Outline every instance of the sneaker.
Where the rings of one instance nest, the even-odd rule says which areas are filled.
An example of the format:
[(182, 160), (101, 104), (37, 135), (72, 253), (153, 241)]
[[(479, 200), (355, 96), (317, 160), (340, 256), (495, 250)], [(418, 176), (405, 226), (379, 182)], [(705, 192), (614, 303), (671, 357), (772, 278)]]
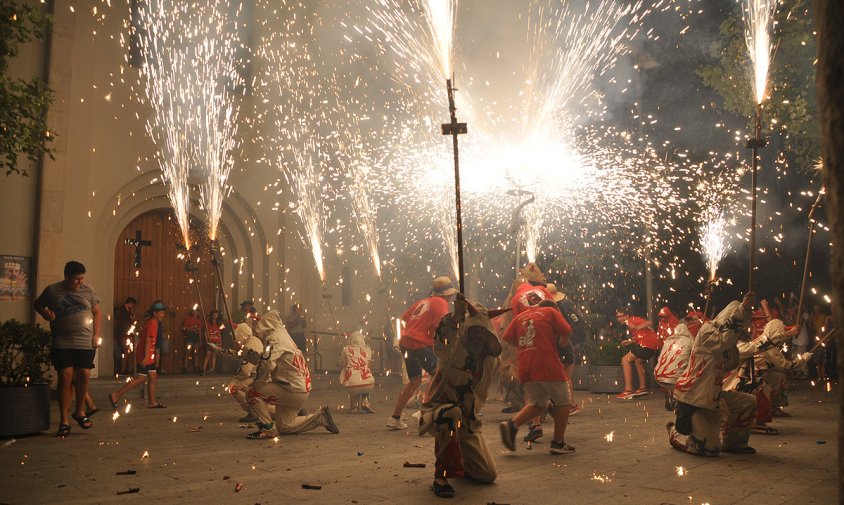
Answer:
[(537, 425), (535, 426), (531, 426), (528, 432), (523, 439), (526, 442), (534, 442), (543, 436), (543, 430), (541, 425)]
[(563, 440), (563, 442), (552, 441), (550, 451), (549, 449), (550, 454), (567, 454), (575, 452), (575, 447), (567, 444)]
[(575, 415), (581, 412), (582, 408), (577, 404), (570, 406), (569, 414), (570, 416)]
[(360, 408), (361, 411), (367, 414), (371, 414), (375, 413), (375, 411), (372, 407), (368, 401), (361, 403)]
[(515, 437), (518, 429), (515, 425), (510, 419), (501, 423), (500, 424), (500, 431), (503, 445), (510, 451), (516, 451), (515, 442)]
[(404, 430), (408, 428), (407, 424), (400, 419), (397, 419), (391, 416), (388, 419), (386, 423), (386, 427), (395, 430)]
[(254, 423), (258, 421), (258, 418), (255, 416), (250, 414), (243, 417), (239, 418), (239, 422), (242, 423)]
[(501, 413), (516, 413), (520, 411), (520, 409), (515, 407), (511, 405), (504, 407), (501, 411)]
[(339, 434), (340, 432), (339, 427), (335, 423), (332, 417), (328, 406), (324, 406), (320, 409), (321, 411), (322, 419), (324, 426), (330, 433), (335, 434)]
[(633, 397), (633, 392), (631, 391), (622, 391), (622, 392), (616, 395), (615, 398), (618, 399), (628, 399)]
[(631, 394), (630, 398), (638, 398), (646, 396), (650, 394), (650, 391), (645, 389), (640, 389), (635, 391)]

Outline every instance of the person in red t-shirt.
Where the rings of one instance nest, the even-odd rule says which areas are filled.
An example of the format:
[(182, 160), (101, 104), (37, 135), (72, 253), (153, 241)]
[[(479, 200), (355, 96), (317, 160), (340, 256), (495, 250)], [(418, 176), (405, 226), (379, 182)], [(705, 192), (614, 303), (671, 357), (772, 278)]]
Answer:
[(155, 344), (158, 337), (160, 323), (166, 315), (167, 308), (162, 302), (155, 302), (147, 313), (147, 319), (138, 341), (138, 346), (135, 350), (137, 365), (136, 375), (131, 381), (126, 383), (118, 390), (107, 395), (114, 411), (118, 409), (117, 401), (126, 393), (144, 383), (148, 383), (148, 408), (164, 408), (164, 405), (156, 400), (157, 369), (155, 365)]
[(386, 426), (391, 429), (407, 429), (407, 425), (401, 418), (402, 412), (409, 400), (421, 385), (423, 369), (432, 375), (436, 371), (437, 360), (433, 350), (433, 338), (440, 321), (450, 311), (449, 302), (457, 292), (448, 276), (442, 276), (434, 279), (430, 296), (414, 303), (402, 316), (403, 327), (401, 333), (400, 346), (410, 381), (402, 389), (397, 399), (393, 414), (387, 421)]
[[(621, 342), (622, 345), (631, 345), (630, 350), (621, 360), (625, 383), (624, 390), (615, 397), (621, 399), (630, 399), (643, 396), (648, 394), (645, 372), (645, 362), (657, 353), (661, 346), (661, 342), (658, 335), (651, 327), (650, 321), (636, 316), (631, 316), (626, 308), (621, 308), (616, 311), (616, 317), (619, 323), (626, 324), (632, 337)], [(638, 377), (639, 388), (633, 391), (633, 369), (634, 363)]]
[(574, 452), (575, 448), (565, 443), (564, 438), (570, 410), (570, 394), (564, 369), (558, 355), (557, 346), (567, 346), (572, 330), (552, 301), (547, 299), (537, 306), (525, 309), (516, 316), (502, 335), (502, 340), (517, 347), (517, 359), (519, 380), (525, 391), (525, 406), (511, 419), (500, 424), (500, 428), (503, 444), (511, 451), (515, 451), (515, 437), (519, 426), (541, 414), (549, 403), (554, 422), (554, 437), (550, 450), (551, 454), (564, 454)]

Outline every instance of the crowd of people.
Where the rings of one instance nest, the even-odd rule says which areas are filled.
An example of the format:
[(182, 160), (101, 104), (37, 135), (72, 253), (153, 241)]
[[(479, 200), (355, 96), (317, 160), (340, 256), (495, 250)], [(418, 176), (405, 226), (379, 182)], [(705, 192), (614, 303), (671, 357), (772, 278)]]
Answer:
[[(491, 310), (459, 293), (448, 277), (434, 277), (429, 295), (413, 303), (403, 314), (398, 344), (405, 381), (385, 426), (393, 430), (407, 430), (409, 418), (402, 417), (407, 404), (422, 388), (419, 412), (413, 418), (415, 431), (434, 436), (435, 468), (432, 489), (439, 498), (455, 496), (449, 478), (466, 476), (484, 484), (496, 480), (496, 463), (484, 438), (480, 414), (493, 383), (500, 384), (512, 416), (498, 425), (501, 443), (514, 452), (519, 428), (528, 425), (523, 440), (530, 445), (543, 436), (542, 424), (547, 416), (553, 420), (552, 456), (577, 452), (565, 437), (569, 416), (579, 413), (571, 381), (577, 347), (585, 343), (587, 330), (576, 304), (547, 279), (537, 265), (531, 262), (518, 273), (503, 308)], [(615, 397), (623, 402), (649, 394), (654, 384), (661, 388), (674, 420), (667, 425), (668, 442), (673, 449), (700, 456), (716, 456), (721, 452), (752, 454), (751, 434), (776, 435), (777, 430), (768, 425), (774, 415), (786, 416), (790, 379), (811, 378), (827, 380), (835, 353), (831, 319), (817, 307), (803, 314), (792, 299), (787, 307), (780, 299), (774, 308), (750, 291), (711, 317), (693, 310), (678, 318), (667, 306), (659, 309), (657, 326), (622, 307), (615, 314), (621, 336), (624, 390)], [(224, 348), (221, 332), (225, 327), (214, 309), (203, 322), (193, 310), (182, 323), (186, 351), (184, 365), (199, 365), (200, 356), (187, 351), (205, 348), (202, 372), (214, 371), (219, 353), (241, 361), (227, 388), (243, 413), (240, 422), (253, 423), (257, 429), (247, 438), (264, 439), (321, 428), (337, 435), (340, 431), (328, 407), (323, 405), (309, 414), (305, 409), (311, 390), (311, 375), (305, 354), (307, 321), (299, 304), (294, 304), (285, 319), (274, 309), (259, 315), (251, 300), (244, 301), (234, 322), (232, 347)], [(91, 415), (97, 411), (86, 389), (100, 335), (99, 297), (84, 281), (84, 265), (68, 262), (64, 281), (48, 286), (34, 304), (37, 311), (50, 322), (53, 338), (53, 361), (59, 377), (60, 438), (69, 435), (71, 418), (83, 429), (92, 428)], [(132, 378), (108, 396), (114, 410), (123, 394), (145, 384), (149, 408), (165, 408), (156, 396), (162, 326), (168, 306), (155, 300), (139, 323), (134, 315), (137, 301), (131, 297), (115, 312), (115, 370), (132, 370)], [(375, 413), (370, 397), (376, 380), (371, 368), (373, 353), (362, 330), (349, 333), (338, 359), (341, 385), (349, 391), (349, 413)], [(77, 403), (70, 413), (74, 388)]]

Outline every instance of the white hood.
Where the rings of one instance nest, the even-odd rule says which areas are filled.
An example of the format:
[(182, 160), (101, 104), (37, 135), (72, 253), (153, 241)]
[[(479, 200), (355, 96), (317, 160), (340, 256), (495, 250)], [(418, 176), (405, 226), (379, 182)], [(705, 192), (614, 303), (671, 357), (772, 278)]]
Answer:
[(278, 312), (274, 310), (265, 313), (257, 323), (256, 330), (259, 338), (263, 341), (266, 346), (272, 346), (271, 359), (272, 360), (281, 353), (286, 352), (295, 352), (298, 348), (288, 333)]

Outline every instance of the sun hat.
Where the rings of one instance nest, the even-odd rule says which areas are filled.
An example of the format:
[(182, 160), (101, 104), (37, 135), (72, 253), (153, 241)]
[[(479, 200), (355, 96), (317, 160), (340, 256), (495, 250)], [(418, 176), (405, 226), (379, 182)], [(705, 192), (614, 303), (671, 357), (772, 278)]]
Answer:
[(438, 276), (433, 281), (431, 295), (436, 296), (445, 297), (453, 295), (459, 292), (453, 285), (451, 279), (447, 276)]

